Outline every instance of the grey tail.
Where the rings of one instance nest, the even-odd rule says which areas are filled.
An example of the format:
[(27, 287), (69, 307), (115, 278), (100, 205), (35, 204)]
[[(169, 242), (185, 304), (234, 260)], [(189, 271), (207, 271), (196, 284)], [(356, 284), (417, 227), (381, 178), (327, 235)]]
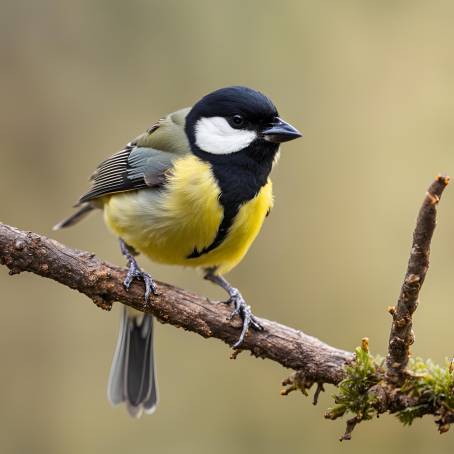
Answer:
[(85, 203), (79, 208), (77, 212), (55, 225), (53, 228), (54, 231), (57, 230), (65, 228), (71, 226), (75, 224), (81, 220), (90, 212), (94, 209), (94, 206), (88, 203)]
[(153, 347), (153, 317), (147, 314), (139, 315), (131, 315), (125, 306), (122, 316), (120, 331), (110, 373), (108, 388), (108, 398), (112, 405), (116, 405), (125, 401), (129, 414), (133, 417), (139, 418), (143, 411), (148, 414), (153, 413), (158, 402)]

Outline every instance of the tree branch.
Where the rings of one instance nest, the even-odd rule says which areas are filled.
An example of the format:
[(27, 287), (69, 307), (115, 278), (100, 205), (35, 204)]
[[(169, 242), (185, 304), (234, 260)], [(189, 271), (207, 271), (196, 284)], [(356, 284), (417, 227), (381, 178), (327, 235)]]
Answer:
[[(454, 376), (452, 366), (441, 368), (429, 362), (415, 364), (415, 370), (409, 370), (409, 347), (413, 343), (412, 316), (417, 306), (419, 293), (428, 269), (430, 244), (436, 223), (436, 206), (449, 181), (448, 177), (439, 176), (430, 186), (418, 215), (408, 267), (397, 305), (389, 309), (393, 319), (386, 363), (369, 355), (368, 340), (363, 338), (362, 346), (356, 349), (355, 354), (329, 346), (321, 341), (300, 331), (268, 320), (259, 319), (264, 328), (262, 332), (250, 331), (241, 347), (258, 357), (267, 358), (295, 371), (282, 385), (288, 386), (281, 392), (284, 396), (297, 389), (305, 393), (314, 384), (318, 385), (314, 396), (314, 405), (326, 382), (340, 387), (334, 406), (324, 415), (331, 420), (349, 413), (354, 415), (347, 421), (347, 429), (341, 440), (349, 440), (354, 427), (362, 421), (384, 412), (395, 413), (403, 423), (410, 424), (414, 418), (429, 414), (435, 415), (440, 432), (445, 432), (454, 421)], [(224, 304), (215, 304), (207, 299), (165, 283), (156, 282), (159, 294), (145, 303), (143, 284), (135, 282), (128, 292), (123, 286), (126, 270), (98, 259), (94, 254), (72, 249), (36, 233), (28, 232), (0, 223), (0, 262), (8, 267), (11, 275), (26, 271), (57, 281), (88, 296), (98, 306), (109, 311), (113, 302), (118, 301), (140, 311), (153, 314), (161, 321), (197, 333), (205, 338), (213, 337), (232, 345), (237, 339), (242, 324), (238, 321), (227, 321), (230, 311)], [(237, 349), (232, 356), (239, 354)]]
[[(159, 295), (150, 297), (150, 301), (145, 304), (143, 298), (144, 291), (143, 284), (136, 281), (128, 292), (122, 285), (127, 270), (99, 260), (94, 254), (69, 248), (55, 241), (34, 233), (28, 232), (0, 223), (0, 261), (10, 269), (10, 275), (28, 271), (61, 283), (86, 295), (99, 307), (109, 310), (113, 302), (119, 301), (140, 311), (153, 314), (163, 323), (168, 323), (196, 333), (204, 337), (214, 337), (231, 345), (237, 340), (241, 326), (239, 321), (226, 321), (231, 310), (223, 304), (215, 304), (205, 298), (165, 283), (156, 282)], [(330, 346), (298, 330), (264, 319), (259, 320), (265, 329), (261, 332), (250, 330), (240, 349), (248, 350), (255, 356), (269, 359), (289, 368), (297, 370), (304, 369), (307, 376), (316, 381), (337, 384), (344, 376), (344, 365), (353, 358), (353, 354)]]
[(430, 244), (436, 224), (436, 207), (444, 190), (450, 181), (448, 176), (438, 176), (430, 186), (419, 212), (413, 236), (413, 242), (405, 278), (396, 307), (387, 308), (393, 317), (385, 368), (380, 360), (376, 360), (369, 354), (368, 339), (363, 339), (362, 346), (356, 349), (354, 362), (346, 366), (346, 377), (339, 385), (340, 392), (335, 398), (336, 406), (330, 409), (325, 415), (328, 419), (336, 419), (348, 412), (355, 416), (348, 420), (346, 430), (340, 440), (349, 440), (353, 430), (358, 423), (385, 412), (395, 413), (404, 424), (411, 424), (414, 418), (429, 414), (436, 416), (436, 423), (441, 434), (446, 432), (454, 420), (454, 377), (452, 367), (442, 368), (433, 364), (430, 360), (425, 363), (420, 360), (415, 362), (413, 370), (408, 368), (410, 348), (414, 341), (412, 326), (412, 316), (417, 307), (419, 294), (429, 266)]
[(387, 360), (387, 379), (401, 385), (407, 377), (405, 373), (409, 358), (410, 347), (414, 341), (414, 337), (412, 329), (412, 316), (417, 307), (419, 293), (424, 281), (429, 266), (430, 244), (436, 224), (436, 207), (444, 190), (449, 182), (449, 177), (440, 176), (430, 185), (418, 215), (416, 226), (413, 236), (413, 242), (407, 270), (396, 307), (390, 307), (389, 311), (393, 317), (393, 321), (390, 335)]

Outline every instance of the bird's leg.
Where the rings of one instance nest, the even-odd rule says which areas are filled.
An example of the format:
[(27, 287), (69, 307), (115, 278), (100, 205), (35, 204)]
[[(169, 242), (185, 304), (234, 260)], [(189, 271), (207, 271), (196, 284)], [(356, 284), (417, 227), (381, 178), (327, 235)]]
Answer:
[(246, 334), (250, 326), (259, 331), (263, 330), (263, 327), (252, 313), (250, 307), (246, 302), (237, 288), (234, 288), (223, 276), (215, 274), (215, 269), (206, 269), (206, 272), (204, 278), (223, 288), (229, 295), (229, 299), (225, 303), (233, 305), (234, 309), (228, 319), (231, 320), (235, 315), (239, 315), (243, 321), (242, 331), (238, 340), (233, 346), (233, 348), (238, 348), (243, 342)]
[(119, 241), (122, 254), (127, 258), (128, 262), (128, 271), (125, 279), (123, 283), (126, 290), (130, 290), (129, 289), (134, 279), (143, 280), (145, 287), (145, 292), (144, 297), (146, 303), (151, 293), (157, 294), (156, 286), (153, 281), (150, 275), (146, 272), (142, 271), (134, 257), (137, 253), (133, 248), (126, 244), (124, 240), (120, 238)]

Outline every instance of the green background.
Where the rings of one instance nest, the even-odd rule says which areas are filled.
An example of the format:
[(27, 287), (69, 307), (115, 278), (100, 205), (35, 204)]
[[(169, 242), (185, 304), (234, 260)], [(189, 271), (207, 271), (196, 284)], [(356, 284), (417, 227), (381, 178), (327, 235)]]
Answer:
[[(453, 138), (454, 98), (454, 3), (447, 1), (49, 1), (2, 1), (0, 7), (0, 221), (53, 236), (65, 244), (90, 251), (118, 264), (124, 263), (116, 243), (97, 214), (71, 230), (51, 233), (50, 226), (71, 212), (71, 206), (87, 187), (87, 178), (100, 160), (114, 152), (164, 114), (190, 104), (213, 89), (232, 84), (245, 84), (261, 90), (273, 98), (282, 116), (304, 132), (304, 139), (284, 145), (280, 162), (274, 173), (276, 206), (245, 261), (228, 276), (244, 293), (257, 315), (297, 327), (336, 346), (351, 350), (367, 335), (373, 352), (384, 354), (391, 321), (385, 309), (396, 301), (407, 260), (415, 217), (426, 188), (438, 172), (454, 173)], [(280, 382), (289, 373), (275, 363), (254, 359), (245, 353), (233, 362), (224, 344), (158, 324), (156, 342), (161, 403), (155, 415), (131, 421), (123, 408), (111, 408), (106, 399), (106, 384), (118, 327), (119, 306), (109, 313), (99, 310), (82, 295), (47, 280), (26, 274), (10, 278), (4, 267), (0, 271), (0, 452), (5, 453), (274, 453), (301, 452), (398, 453), (453, 452), (453, 433), (439, 436), (431, 419), (417, 420), (411, 428), (404, 428), (389, 415), (357, 427), (352, 442), (338, 443), (345, 421), (327, 422), (323, 416), (335, 388), (329, 387), (316, 408), (302, 395), (279, 396)], [(449, 187), (442, 204), (431, 256), (432, 263), (415, 318), (415, 354), (441, 362), (453, 354), (454, 232), (454, 194)], [(142, 261), (153, 276), (217, 299), (224, 295), (191, 270), (159, 266)]]

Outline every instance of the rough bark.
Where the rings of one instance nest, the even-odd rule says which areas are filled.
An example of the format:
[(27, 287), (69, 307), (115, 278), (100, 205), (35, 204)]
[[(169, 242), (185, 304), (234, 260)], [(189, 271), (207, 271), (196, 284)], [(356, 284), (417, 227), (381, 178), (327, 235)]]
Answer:
[(444, 190), (449, 182), (449, 177), (439, 176), (430, 186), (419, 212), (413, 236), (413, 241), (407, 269), (398, 300), (397, 305), (389, 308), (393, 321), (389, 341), (387, 360), (387, 379), (397, 384), (402, 384), (406, 376), (405, 372), (409, 358), (410, 347), (414, 341), (414, 337), (412, 329), (412, 316), (417, 307), (420, 290), (424, 282), (429, 265), (430, 246), (436, 223), (436, 207)]
[[(72, 249), (44, 236), (30, 232), (26, 232), (4, 224), (0, 224), (0, 261), (10, 269), (10, 275), (28, 271), (59, 282), (86, 295), (99, 307), (109, 310), (113, 302), (119, 301), (140, 311), (151, 313), (163, 323), (168, 323), (199, 334), (204, 337), (213, 337), (232, 345), (238, 339), (241, 325), (239, 320), (226, 321), (232, 309), (224, 304), (216, 304), (202, 297), (168, 284), (157, 282), (158, 296), (152, 296), (146, 304), (143, 299), (144, 289), (142, 282), (135, 282), (129, 291), (125, 290), (122, 284), (127, 270), (98, 259), (94, 254)], [(264, 319), (259, 319), (265, 329), (261, 332), (250, 330), (241, 349), (251, 351), (255, 356), (269, 359), (295, 370), (304, 369), (307, 376), (317, 381), (336, 384), (343, 378), (343, 366), (353, 358), (353, 354), (330, 346), (315, 338), (295, 329)]]

